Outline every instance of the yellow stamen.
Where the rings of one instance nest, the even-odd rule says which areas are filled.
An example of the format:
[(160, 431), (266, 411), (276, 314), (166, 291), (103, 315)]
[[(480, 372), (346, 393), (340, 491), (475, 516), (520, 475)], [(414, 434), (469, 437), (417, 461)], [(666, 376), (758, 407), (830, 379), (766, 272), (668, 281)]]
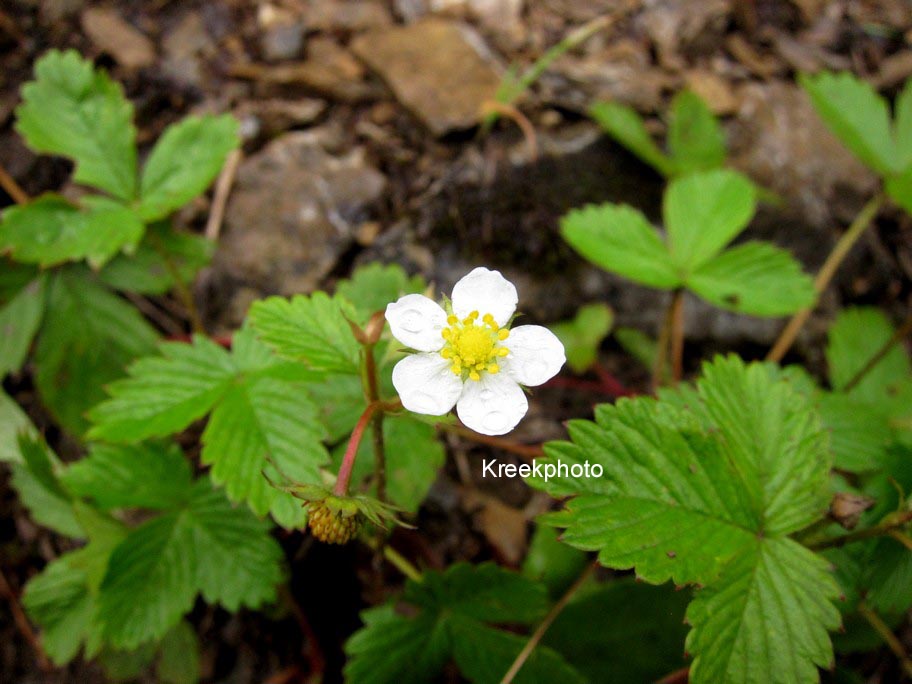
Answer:
[(447, 324), (451, 326), (456, 324), (458, 322), (458, 318), (454, 315), (450, 314), (447, 318)]
[(475, 381), (479, 381), (480, 380), (480, 376), (477, 371), (472, 370), (474, 371), (470, 371), (469, 376), (470, 379)]
[(500, 341), (507, 339), (509, 336), (509, 330), (507, 329), (500, 329), (497, 333), (497, 336)]
[(493, 363), (488, 365), (487, 369), (488, 373), (492, 374), (496, 374), (498, 373), (500, 369), (498, 365), (495, 363)]
[(447, 317), (448, 327), (440, 333), (446, 342), (440, 352), (441, 357), (450, 361), (450, 371), (464, 379), (479, 381), (483, 373), (498, 373), (500, 369), (496, 360), (509, 354), (509, 349), (499, 344), (509, 335), (509, 331), (500, 327), (489, 312), (481, 317), (482, 324), (475, 323), (480, 315), (478, 311), (473, 311), (460, 321), (453, 313)]

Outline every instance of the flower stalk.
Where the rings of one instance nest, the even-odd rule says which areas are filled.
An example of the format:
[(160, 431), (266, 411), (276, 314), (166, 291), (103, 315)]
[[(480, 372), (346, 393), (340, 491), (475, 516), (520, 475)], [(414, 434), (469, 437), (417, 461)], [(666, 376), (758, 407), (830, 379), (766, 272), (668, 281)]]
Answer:
[(370, 403), (365, 409), (353, 430), (342, 461), (335, 485), (332, 493), (337, 496), (346, 496), (358, 450), (366, 430), (377, 411), (393, 411), (401, 408), (401, 404), (398, 400), (389, 402), (377, 400)]

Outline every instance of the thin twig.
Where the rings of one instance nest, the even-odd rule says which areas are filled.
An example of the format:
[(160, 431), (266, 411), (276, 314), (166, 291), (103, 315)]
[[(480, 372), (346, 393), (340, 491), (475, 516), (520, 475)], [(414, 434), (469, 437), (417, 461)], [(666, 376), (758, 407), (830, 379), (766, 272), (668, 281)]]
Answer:
[(0, 593), (7, 598), (14, 621), (19, 631), (35, 652), (38, 665), (43, 672), (49, 672), (53, 670), (53, 666), (45, 653), (37, 636), (33, 630), (22, 608), (18, 598), (6, 578), (4, 573), (0, 569)]
[[(814, 281), (814, 289), (818, 296), (826, 289), (841, 264), (857, 241), (874, 219), (884, 201), (883, 195), (878, 194), (869, 201), (860, 211), (846, 232), (841, 236), (823, 264)], [(814, 308), (807, 308), (798, 312), (792, 317), (767, 355), (766, 360), (779, 363), (792, 345), (800, 330), (811, 314)]]
[(909, 315), (903, 323), (885, 343), (865, 363), (851, 378), (842, 388), (842, 392), (849, 392), (886, 356), (895, 345), (912, 332), (912, 315)]
[(511, 104), (491, 100), (485, 102), (482, 107), (482, 114), (487, 115), (493, 113), (500, 115), (505, 116), (515, 122), (522, 132), (528, 148), (529, 161), (533, 162), (537, 159), (538, 153), (538, 147), (537, 138), (534, 127), (526, 116), (513, 105)]
[(886, 623), (882, 620), (880, 616), (872, 610), (864, 603), (860, 603), (858, 607), (858, 612), (871, 626), (877, 633), (898, 659), (907, 676), (912, 676), (912, 662), (908, 657), (902, 644)]
[(847, 544), (871, 538), (890, 535), (894, 531), (906, 524), (912, 519), (912, 511), (901, 511), (886, 516), (878, 525), (844, 535), (823, 540), (807, 546), (813, 550), (819, 550), (827, 548), (837, 548)]
[(583, 585), (598, 565), (598, 561), (592, 561), (565, 593), (555, 604), (536, 629), (522, 650), (518, 655), (507, 672), (499, 684), (510, 684), (519, 672), (551, 625), (576, 593)]
[(235, 177), (242, 157), (242, 152), (239, 148), (228, 155), (216, 184), (210, 212), (206, 225), (204, 235), (209, 241), (217, 241), (224, 218), (226, 206)]
[(653, 366), (652, 381), (653, 390), (656, 391), (662, 386), (665, 374), (665, 370), (674, 321), (676, 308), (680, 290), (675, 290), (664, 315), (662, 324), (659, 331), (656, 355)]
[(501, 437), (483, 435), (460, 425), (444, 423), (438, 423), (436, 427), (442, 430), (448, 431), (479, 443), (498, 448), (530, 460), (544, 456), (544, 452), (540, 445), (523, 445)]
[(30, 197), (22, 188), (18, 183), (6, 170), (1, 164), (0, 167), (0, 185), (15, 203), (20, 204), (25, 204), (30, 201)]

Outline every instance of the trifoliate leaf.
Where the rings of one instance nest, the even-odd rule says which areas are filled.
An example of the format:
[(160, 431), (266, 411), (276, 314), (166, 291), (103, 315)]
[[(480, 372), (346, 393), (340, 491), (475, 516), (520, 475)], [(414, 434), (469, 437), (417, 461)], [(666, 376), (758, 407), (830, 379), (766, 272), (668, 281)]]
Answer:
[(287, 358), (304, 362), (310, 368), (317, 371), (344, 373), (358, 373), (359, 346), (346, 319), (354, 320), (355, 311), (347, 301), (338, 297), (331, 298), (321, 291), (309, 296), (298, 295), (290, 299), (272, 297), (255, 302), (250, 309), (249, 318), (257, 335), (280, 355)]
[[(418, 421), (407, 415), (385, 417), (383, 422), (384, 448), (386, 463), (386, 490), (389, 501), (408, 512), (416, 511), (427, 494), (445, 460), (445, 451), (432, 426)], [(368, 436), (361, 443), (352, 476), (355, 482), (372, 480), (375, 469), (372, 441)], [(341, 443), (336, 451), (337, 461), (341, 461), (345, 445)], [(370, 492), (376, 493), (375, 480)]]
[(840, 623), (839, 612), (830, 600), (839, 595), (839, 588), (829, 571), (827, 561), (788, 538), (764, 538), (745, 549), (727, 568), (717, 582), (697, 592), (687, 611), (687, 619), (693, 627), (687, 638), (686, 647), (695, 657), (690, 669), (690, 680), (696, 684), (728, 681), (786, 684), (819, 681), (818, 667), (830, 667), (833, 663), (832, 645), (827, 630), (834, 630)]
[(156, 666), (156, 673), (159, 681), (169, 684), (196, 684), (200, 678), (200, 647), (197, 635), (193, 628), (187, 621), (183, 620), (170, 630), (161, 642), (160, 651)]
[(39, 277), (27, 284), (4, 305), (0, 309), (0, 378), (11, 372), (17, 372), (24, 363), (33, 339), (37, 332), (45, 307), (45, 277)]
[(386, 305), (406, 294), (423, 292), (426, 286), (424, 279), (419, 275), (409, 277), (399, 264), (384, 265), (376, 262), (357, 268), (351, 278), (338, 283), (336, 293), (345, 298), (354, 306), (358, 313), (357, 323), (365, 323), (372, 313), (385, 310)]
[[(530, 623), (542, 617), (547, 608), (546, 593), (542, 586), (491, 564), (475, 566), (459, 563), (442, 572), (424, 572), (422, 582), (408, 581), (402, 600), (411, 606), (404, 614), (398, 614), (390, 604), (362, 613), (365, 627), (354, 634), (345, 646), (350, 658), (345, 667), (346, 680), (354, 684), (388, 684), (403, 682), (421, 683), (435, 680), (449, 659), (454, 659), (466, 677), (473, 682), (498, 683), (525, 644), (526, 639), (494, 629), (484, 623)], [(554, 652), (539, 646), (539, 656), (530, 660), (515, 681), (530, 682), (550, 681), (583, 682), (582, 678)]]
[(550, 328), (561, 341), (564, 346), (568, 364), (575, 373), (583, 373), (591, 367), (597, 359), (598, 348), (611, 329), (614, 317), (613, 311), (605, 304), (595, 303), (580, 307), (574, 319), (551, 325)]
[[(566, 529), (561, 539), (578, 548), (598, 550), (600, 562), (615, 569), (635, 568), (637, 575), (648, 582), (696, 583), (707, 587), (687, 612), (695, 629), (689, 637), (690, 651), (698, 657), (690, 676), (695, 683), (723, 681), (768, 681), (799, 682), (816, 680), (815, 666), (828, 665), (833, 653), (826, 631), (838, 625), (838, 613), (828, 600), (839, 592), (823, 560), (785, 537), (822, 518), (829, 500), (828, 442), (809, 397), (795, 391), (772, 367), (729, 357), (705, 365), (697, 388), (662, 392), (660, 401), (642, 398), (596, 407), (596, 422), (576, 421), (568, 425), (572, 442), (546, 444), (547, 465), (600, 464), (605, 468), (603, 478), (568, 477), (532, 482), (556, 496), (572, 496), (564, 511), (548, 516), (551, 522)], [(765, 657), (759, 645), (772, 633), (785, 640)], [(785, 623), (801, 631), (801, 637), (790, 636)]]
[(767, 243), (759, 242), (751, 242), (728, 249), (700, 266), (688, 279), (687, 284), (695, 293), (713, 304), (722, 308), (758, 316), (779, 316), (788, 314), (813, 305), (816, 297), (812, 279), (803, 271), (800, 264), (786, 251)]
[(126, 446), (97, 444), (93, 445), (88, 456), (70, 465), (60, 476), (67, 491), (77, 496), (92, 499), (101, 509), (129, 508), (170, 509), (181, 505), (189, 496), (192, 481), (189, 464), (179, 447), (175, 444), (157, 443), (146, 443)]
[(668, 147), (677, 173), (681, 174), (713, 169), (722, 165), (726, 156), (725, 134), (720, 125), (701, 97), (690, 91), (682, 91), (675, 96), (671, 105), (671, 118), (668, 131)]
[(590, 115), (601, 127), (620, 143), (643, 161), (665, 176), (673, 175), (675, 169), (674, 162), (661, 151), (646, 129), (640, 116), (630, 107), (611, 102), (601, 102), (593, 106), (590, 110)]
[(73, 50), (62, 52), (52, 49), (35, 64), (35, 80), (22, 87), (23, 104), (17, 109), (17, 129), (34, 151), (66, 156), (77, 163), (73, 180), (102, 189), (123, 200), (131, 200), (136, 194), (136, 164), (135, 129), (132, 124), (133, 107), (126, 99), (120, 86)]
[(164, 294), (174, 287), (178, 278), (185, 283), (192, 282), (197, 272), (208, 264), (214, 251), (214, 243), (201, 236), (172, 229), (166, 225), (156, 224), (148, 228), (143, 240), (131, 256), (117, 255), (98, 273), (98, 278), (113, 289), (146, 294)]
[(203, 192), (215, 178), (224, 164), (227, 155), (239, 146), (238, 123), (231, 115), (217, 116), (187, 117), (167, 128), (157, 142), (143, 168), (141, 183), (139, 212), (145, 222), (163, 218)]
[(673, 180), (669, 185), (663, 200), (663, 215), (668, 237), (668, 245), (675, 264), (681, 272), (691, 273), (711, 259), (745, 228), (755, 212), (756, 204), (755, 190), (752, 183), (736, 172), (725, 170), (717, 170), (702, 173), (692, 174)]
[(887, 103), (869, 84), (846, 72), (835, 74), (823, 72), (812, 76), (803, 74), (799, 76), (799, 82), (808, 94), (819, 116), (830, 129), (861, 161), (881, 175), (887, 175), (892, 171), (902, 171), (895, 168), (896, 152), (891, 134), (889, 109)]
[(78, 435), (86, 428), (85, 412), (105, 397), (103, 386), (122, 375), (128, 363), (135, 358), (153, 352), (156, 334), (135, 308), (102, 286), (83, 268), (60, 269), (49, 279), (47, 307), (35, 352), (36, 382), (43, 402), (67, 430)]
[(106, 639), (117, 648), (131, 649), (144, 642), (163, 637), (192, 606), (198, 592), (211, 602), (219, 602), (231, 611), (242, 605), (253, 607), (274, 599), (276, 585), (281, 577), (281, 550), (268, 533), (268, 524), (258, 520), (246, 509), (233, 507), (219, 490), (214, 490), (205, 478), (196, 483), (186, 506), (155, 518), (132, 530), (112, 552), (99, 593), (97, 614)]
[(561, 219), (561, 231), (564, 238), (580, 255), (603, 269), (613, 272), (645, 285), (662, 289), (671, 289), (681, 284), (680, 278), (671, 260), (667, 247), (653, 227), (642, 213), (628, 206), (606, 204), (598, 206), (592, 205), (571, 211)]
[(31, 516), (34, 521), (59, 533), (75, 539), (85, 538), (85, 533), (78, 519), (70, 493), (62, 485), (58, 476), (61, 466), (56, 457), (42, 440), (21, 433), (18, 439), (19, 450), (22, 456), (22, 463), (14, 464), (12, 482), (19, 495), (20, 500), (29, 510)]
[(635, 582), (632, 578), (623, 578), (578, 595), (560, 614), (547, 632), (542, 642), (559, 653), (592, 682), (652, 682), (684, 666), (684, 642), (687, 630), (683, 621), (686, 606), (690, 599), (690, 591), (676, 591), (669, 584), (658, 587)]
[(235, 335), (231, 354), (205, 337), (194, 337), (193, 344), (167, 343), (161, 345), (162, 356), (141, 359), (129, 369), (129, 377), (110, 385), (111, 398), (97, 406), (90, 414), (95, 424), (90, 432), (92, 438), (120, 442), (176, 434), (206, 414), (213, 412), (202, 438), (202, 463), (212, 465), (212, 481), (225, 486), (230, 499), (246, 501), (253, 511), (260, 515), (270, 511), (278, 522), (287, 527), (300, 526), (306, 518), (299, 501), (269, 485), (262, 473), (265, 469), (273, 480), (282, 481), (286, 476), (300, 482), (319, 482), (318, 467), (330, 459), (321, 441), (325, 434), (316, 408), (304, 390), (303, 382), (314, 375), (299, 365), (277, 359), (266, 346), (256, 340), (248, 327)]
[[(836, 320), (830, 328), (826, 354), (831, 385), (837, 390), (841, 390), (893, 336), (893, 327), (885, 315), (875, 308), (848, 308), (841, 311)], [(891, 395), (896, 395), (899, 384), (907, 381), (910, 375), (910, 360), (901, 345), (895, 345), (875, 366), (871, 368), (850, 392), (851, 396), (863, 402), (883, 405)]]
[(0, 250), (10, 252), (17, 261), (37, 264), (47, 267), (65, 262), (85, 259), (97, 269), (121, 250), (132, 251), (143, 235), (144, 224), (132, 209), (116, 201), (100, 196), (87, 196), (80, 200), (82, 206), (75, 205), (59, 195), (47, 194), (27, 204), (11, 207), (5, 211), (0, 229)]

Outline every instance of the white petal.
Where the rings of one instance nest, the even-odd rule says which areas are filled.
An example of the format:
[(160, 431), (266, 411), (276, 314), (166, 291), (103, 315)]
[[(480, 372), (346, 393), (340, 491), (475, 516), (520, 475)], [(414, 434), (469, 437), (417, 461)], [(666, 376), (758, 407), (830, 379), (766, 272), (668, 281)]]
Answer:
[(503, 373), (493, 374), (485, 373), (479, 381), (467, 381), (462, 394), (457, 403), (457, 413), (461, 421), (468, 427), (477, 432), (487, 435), (502, 435), (512, 430), (528, 411), (528, 401), (521, 387), (511, 378)]
[(524, 325), (511, 329), (509, 336), (502, 344), (511, 351), (501, 362), (504, 371), (517, 382), (526, 386), (536, 386), (542, 384), (557, 374), (566, 360), (564, 347), (558, 338), (547, 328), (535, 325)]
[(454, 314), (461, 318), (467, 317), (472, 311), (478, 311), (481, 316), (489, 312), (500, 326), (506, 324), (516, 309), (518, 298), (515, 286), (503, 277), (500, 272), (480, 267), (475, 269), (458, 281), (453, 289), (451, 296)]
[(392, 381), (406, 410), (427, 415), (443, 415), (451, 410), (462, 392), (463, 386), (462, 379), (451, 372), (449, 362), (435, 353), (412, 354), (399, 361), (393, 369)]
[(440, 333), (446, 326), (447, 314), (436, 302), (422, 295), (410, 294), (402, 297), (397, 301), (387, 305), (385, 316), (390, 325), (393, 336), (404, 345), (423, 352), (431, 352), (440, 350), (445, 342)]

